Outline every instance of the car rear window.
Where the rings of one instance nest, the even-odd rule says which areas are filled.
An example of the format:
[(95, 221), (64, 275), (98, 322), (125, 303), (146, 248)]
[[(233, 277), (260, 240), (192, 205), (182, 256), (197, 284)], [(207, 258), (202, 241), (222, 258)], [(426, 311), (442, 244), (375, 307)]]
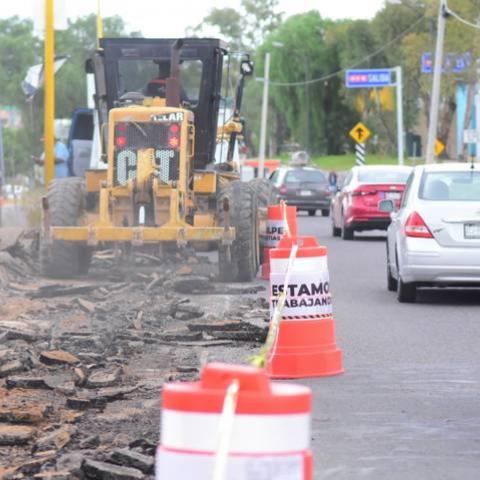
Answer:
[(447, 171), (443, 172), (433, 172), (425, 173), (422, 179), (419, 195), (420, 199), (438, 201), (480, 201), (480, 172), (476, 171)]
[(293, 170), (288, 172), (285, 179), (285, 183), (327, 183), (327, 179), (323, 172), (316, 170)]
[(411, 171), (406, 171), (379, 169), (370, 169), (368, 170), (360, 170), (358, 173), (358, 181), (361, 183), (384, 183), (388, 184), (392, 183), (405, 184)]

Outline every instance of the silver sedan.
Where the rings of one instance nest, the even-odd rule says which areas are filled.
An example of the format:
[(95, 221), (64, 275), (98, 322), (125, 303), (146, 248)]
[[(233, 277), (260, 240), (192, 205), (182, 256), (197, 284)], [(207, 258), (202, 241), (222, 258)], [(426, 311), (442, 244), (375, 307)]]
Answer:
[(417, 287), (446, 286), (480, 286), (480, 166), (475, 164), (457, 163), (438, 164), (417, 166), (409, 177), (399, 210), (394, 212), (394, 203), (390, 200), (382, 200), (379, 205), (381, 210), (391, 212), (392, 221), (387, 231), (387, 274), (388, 290), (397, 292), (399, 302), (415, 302)]

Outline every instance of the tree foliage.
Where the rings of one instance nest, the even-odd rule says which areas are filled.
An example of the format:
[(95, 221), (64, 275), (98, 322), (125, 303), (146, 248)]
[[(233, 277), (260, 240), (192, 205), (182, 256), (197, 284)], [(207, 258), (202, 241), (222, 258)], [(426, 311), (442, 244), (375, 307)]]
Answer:
[[(84, 68), (85, 62), (95, 50), (97, 41), (96, 34), (96, 15), (91, 15), (79, 18), (74, 21), (69, 21), (69, 26), (66, 30), (56, 32), (56, 53), (68, 56), (68, 60), (56, 76), (56, 118), (69, 118), (76, 107), (85, 106), (87, 102), (86, 81)], [(109, 37), (126, 36), (125, 25), (119, 16), (104, 18), (104, 36)]]
[[(340, 78), (334, 77), (308, 84), (313, 79), (318, 79), (339, 68), (338, 51), (326, 41), (325, 34), (332, 25), (331, 21), (322, 19), (317, 11), (311, 11), (304, 14), (296, 15), (286, 20), (259, 50), (259, 64), (263, 57), (263, 53), (267, 51), (271, 52), (271, 78), (272, 82), (271, 93), (275, 107), (285, 116), (291, 139), (312, 152), (338, 152), (342, 150), (343, 139), (335, 133), (341, 128), (352, 113), (340, 96)], [(301, 85), (283, 86), (274, 84), (297, 82)], [(275, 44), (283, 46), (276, 49)]]
[(212, 8), (208, 14), (201, 23), (192, 29), (192, 33), (196, 35), (203, 35), (213, 28), (224, 40), (228, 42), (232, 50), (251, 50), (258, 46), (270, 32), (273, 31), (280, 25), (283, 13), (278, 12), (278, 6), (279, 0), (241, 0), (241, 9), (239, 10), (230, 7), (220, 8)]

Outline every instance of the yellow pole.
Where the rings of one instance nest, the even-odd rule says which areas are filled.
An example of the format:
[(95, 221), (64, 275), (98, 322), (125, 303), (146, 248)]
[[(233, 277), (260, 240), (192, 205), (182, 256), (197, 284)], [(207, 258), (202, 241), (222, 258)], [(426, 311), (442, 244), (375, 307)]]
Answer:
[(55, 105), (55, 90), (54, 67), (55, 38), (54, 37), (54, 0), (45, 0), (45, 34), (44, 57), (44, 83), (45, 87), (44, 94), (44, 138), (45, 142), (44, 177), (46, 187), (54, 177), (54, 127)]
[(97, 0), (97, 43), (98, 49), (100, 46), (100, 39), (104, 37), (103, 28), (103, 19), (101, 15), (100, 0)]

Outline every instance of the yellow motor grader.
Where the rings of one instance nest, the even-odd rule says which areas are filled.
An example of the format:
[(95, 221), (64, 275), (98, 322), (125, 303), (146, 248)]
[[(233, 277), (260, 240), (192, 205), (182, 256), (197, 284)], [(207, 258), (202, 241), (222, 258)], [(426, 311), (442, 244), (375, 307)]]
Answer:
[[(107, 169), (87, 170), (84, 178), (55, 179), (49, 186), (47, 195), (43, 200), (43, 222), (40, 250), (42, 274), (55, 277), (70, 277), (88, 272), (93, 250), (111, 245), (133, 247), (172, 245), (183, 246), (218, 242), (220, 278), (225, 281), (248, 281), (255, 277), (259, 264), (259, 203), (265, 202), (264, 185), (258, 182), (248, 184), (240, 181), (238, 167), (233, 160), (236, 137), (242, 130), (240, 111), (245, 77), (252, 74), (253, 66), (247, 55), (241, 58), (239, 79), (230, 117), (219, 123), (219, 110), (225, 111), (225, 98), (222, 94), (222, 74), (228, 53), (225, 44), (219, 40), (194, 38), (176, 39), (105, 38), (100, 41), (100, 48), (87, 63), (87, 70), (95, 74), (96, 93), (95, 99), (102, 140), (102, 160), (106, 163)], [(219, 136), (226, 139), (223, 155), (215, 155)]]

